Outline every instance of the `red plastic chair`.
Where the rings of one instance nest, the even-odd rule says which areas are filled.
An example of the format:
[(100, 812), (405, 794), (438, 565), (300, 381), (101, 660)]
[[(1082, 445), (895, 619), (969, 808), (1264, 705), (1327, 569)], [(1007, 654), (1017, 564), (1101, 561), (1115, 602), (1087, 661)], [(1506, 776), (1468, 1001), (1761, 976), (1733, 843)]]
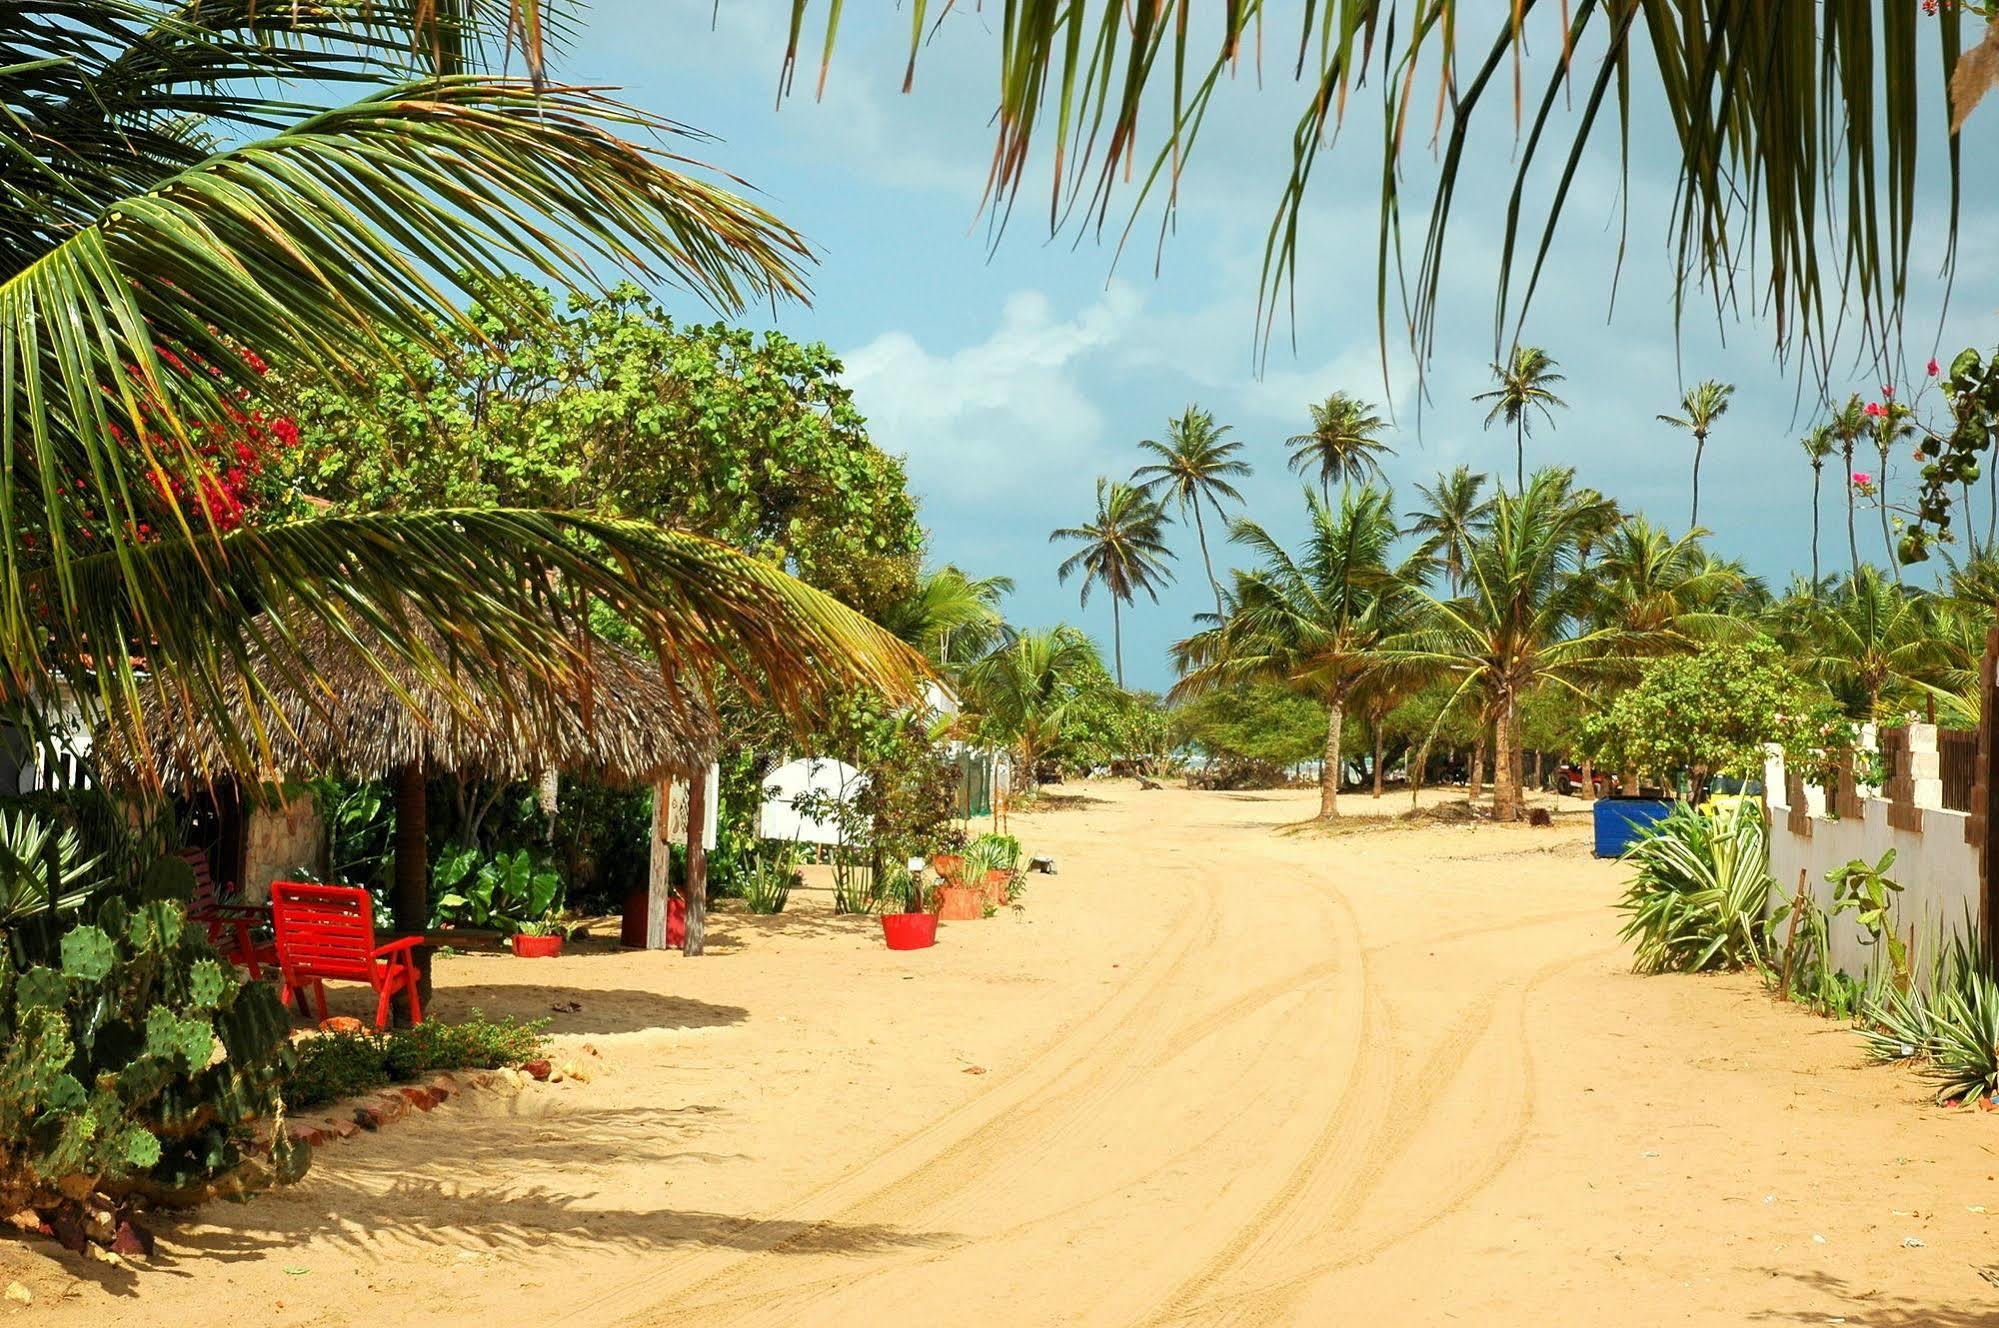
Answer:
[(262, 968), (279, 966), (275, 941), (259, 941), (254, 934), (258, 928), (272, 924), (270, 909), (250, 904), (224, 902), (213, 880), (206, 852), (188, 847), (178, 853), (194, 874), (195, 888), (187, 913), (189, 920), (206, 928), (210, 942), (225, 961), (246, 969), (253, 981), (263, 977)]
[(418, 969), (412, 952), (425, 938), (411, 935), (378, 947), (374, 934), (372, 896), (363, 888), (282, 881), (273, 883), (272, 894), (282, 999), (288, 1005), (295, 994), (302, 1012), (306, 988), (313, 990), (318, 1018), (329, 1017), (322, 983), (324, 979), (367, 981), (377, 993), (376, 1028), (387, 1029), (392, 999), (399, 991), (405, 995), (412, 1025), (422, 1022)]

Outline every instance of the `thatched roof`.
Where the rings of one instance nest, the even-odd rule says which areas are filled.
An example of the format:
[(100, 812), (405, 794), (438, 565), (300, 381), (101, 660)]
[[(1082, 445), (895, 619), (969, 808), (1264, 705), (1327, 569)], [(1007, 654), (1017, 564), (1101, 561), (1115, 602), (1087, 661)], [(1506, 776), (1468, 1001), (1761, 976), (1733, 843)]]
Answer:
[[(253, 670), (266, 692), (257, 713), (263, 721), (263, 757), (255, 770), (242, 770), (210, 725), (186, 714), (161, 683), (152, 688), (145, 718), (151, 761), (129, 759), (116, 739), (101, 745), (101, 753), (129, 774), (181, 788), (230, 774), (258, 781), (321, 776), (375, 777), (421, 761), (436, 770), (520, 779), (550, 768), (615, 784), (638, 785), (704, 773), (716, 745), (713, 711), (695, 689), (671, 684), (658, 662), (595, 638), (582, 645), (572, 674), (558, 686), (521, 677), (516, 684), (481, 689), (441, 687), (366, 628), (355, 632), (364, 653), (317, 618), (295, 623), (294, 632), (318, 682)], [(438, 636), (419, 627), (416, 654), (449, 658)], [(239, 732), (255, 733), (246, 702), (234, 717)]]

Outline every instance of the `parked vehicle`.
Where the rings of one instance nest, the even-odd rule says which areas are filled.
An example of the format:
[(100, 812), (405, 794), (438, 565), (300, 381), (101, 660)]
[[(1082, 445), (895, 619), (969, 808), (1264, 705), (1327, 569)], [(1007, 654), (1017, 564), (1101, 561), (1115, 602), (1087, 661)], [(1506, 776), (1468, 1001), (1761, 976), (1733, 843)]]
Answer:
[[(1564, 764), (1556, 770), (1553, 785), (1556, 791), (1565, 796), (1574, 796), (1580, 793), (1584, 785), (1582, 767), (1574, 764)], [(1596, 797), (1601, 798), (1616, 796), (1621, 792), (1621, 783), (1617, 776), (1599, 768), (1593, 772), (1594, 792)]]

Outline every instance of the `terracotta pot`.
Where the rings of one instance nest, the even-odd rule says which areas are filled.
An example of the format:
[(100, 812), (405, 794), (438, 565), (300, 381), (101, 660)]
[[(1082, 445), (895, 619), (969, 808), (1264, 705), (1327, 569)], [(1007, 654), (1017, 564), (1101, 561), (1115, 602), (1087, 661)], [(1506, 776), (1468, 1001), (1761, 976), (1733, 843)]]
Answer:
[(515, 956), (525, 958), (554, 957), (561, 955), (565, 938), (560, 935), (532, 936), (516, 933), (510, 939)]
[(987, 894), (982, 888), (946, 884), (936, 890), (936, 916), (943, 920), (969, 920), (983, 918)]
[(1004, 907), (1007, 901), (1007, 887), (1011, 878), (1011, 872), (994, 870), (987, 873), (983, 888), (986, 899), (996, 907)]
[(887, 948), (894, 950), (909, 950), (932, 947), (935, 943), (938, 919), (935, 913), (881, 914), (880, 919)]
[(964, 859), (961, 854), (940, 854), (932, 857), (930, 865), (938, 874), (947, 880), (956, 881), (963, 871)]

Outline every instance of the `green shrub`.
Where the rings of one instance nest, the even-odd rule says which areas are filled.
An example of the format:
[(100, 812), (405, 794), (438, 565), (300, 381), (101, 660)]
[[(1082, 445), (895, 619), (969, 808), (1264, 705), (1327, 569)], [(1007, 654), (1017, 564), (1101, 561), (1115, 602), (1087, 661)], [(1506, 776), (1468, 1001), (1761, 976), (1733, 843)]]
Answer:
[(523, 923), (546, 919), (561, 906), (563, 882), (558, 871), (539, 863), (525, 848), (486, 859), (477, 848), (457, 847), (444, 854), (434, 869), (434, 887), (439, 891), (431, 926), (456, 925), (495, 929), (506, 935), (518, 931)]
[(321, 1033), (300, 1041), (284, 1093), (285, 1101), (295, 1109), (353, 1096), (388, 1083), (412, 1080), (439, 1071), (475, 1068), (488, 1069), (520, 1065), (545, 1053), (547, 1019), (525, 1022), (510, 1018), (490, 1022), (475, 1012), (470, 1019), (454, 1025), (433, 1020), (404, 1030)]
[(1757, 805), (1744, 801), (1708, 814), (1680, 804), (1639, 839), (1628, 855), (1637, 873), (1616, 907), (1628, 916), (1619, 939), (1636, 942), (1635, 969), (1647, 973), (1740, 968), (1760, 964), (1762, 917), (1772, 883), (1767, 867), (1764, 825)]

